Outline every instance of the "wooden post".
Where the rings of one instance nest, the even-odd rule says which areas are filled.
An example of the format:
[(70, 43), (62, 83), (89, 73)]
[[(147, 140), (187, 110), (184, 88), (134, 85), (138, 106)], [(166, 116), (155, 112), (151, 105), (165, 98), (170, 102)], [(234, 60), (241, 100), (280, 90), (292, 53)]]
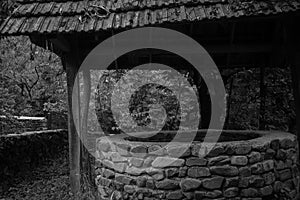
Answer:
[(259, 119), (259, 130), (264, 130), (265, 128), (265, 102), (266, 96), (265, 79), (265, 67), (267, 66), (261, 66), (260, 69), (260, 102)]
[(291, 64), (291, 70), (293, 86), (294, 99), (295, 103), (296, 121), (296, 127), (298, 139), (298, 143), (300, 144), (300, 70), (298, 66), (297, 68), (297, 64), (300, 66), (300, 62), (299, 60), (298, 64), (295, 59)]
[[(292, 82), (294, 98), (295, 103), (296, 121), (296, 130), (297, 134), (298, 144), (300, 144), (300, 68), (299, 70), (300, 62), (299, 57), (297, 57), (296, 47), (297, 43), (295, 43), (297, 36), (297, 28), (296, 30), (297, 25), (292, 18), (288, 18), (285, 22), (285, 36), (284, 34), (285, 40), (285, 49), (287, 54), (286, 57), (287, 61), (290, 66), (291, 70)], [(298, 165), (299, 163), (300, 158), (298, 156)], [(298, 67), (296, 66), (299, 65)]]
[(201, 120), (200, 124), (199, 129), (208, 129), (209, 127), (211, 116), (211, 102), (210, 95), (208, 91), (208, 89), (204, 81), (200, 75), (196, 70), (194, 73), (193, 79), (194, 77), (194, 81), (198, 89), (199, 105)]
[(73, 86), (77, 87), (79, 86), (75, 83), (75, 79), (79, 68), (79, 64), (71, 53), (69, 53), (63, 58), (63, 63), (65, 66), (67, 77), (67, 83), (68, 105), (68, 123), (69, 145), (69, 149), (70, 181), (71, 191), (77, 198), (80, 193), (80, 140), (76, 129), (74, 120), (76, 120), (76, 116), (73, 115), (73, 111), (72, 109), (73, 103), (72, 98)]

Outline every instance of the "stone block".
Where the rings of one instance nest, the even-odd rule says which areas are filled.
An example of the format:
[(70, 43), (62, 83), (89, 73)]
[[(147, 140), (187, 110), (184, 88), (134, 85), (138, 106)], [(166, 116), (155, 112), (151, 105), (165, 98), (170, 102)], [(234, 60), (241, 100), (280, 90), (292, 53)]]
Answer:
[(117, 192), (117, 190), (122, 191), (124, 188), (124, 184), (115, 180), (112, 181), (112, 186)]
[(153, 161), (154, 161), (156, 157), (154, 156), (149, 156), (144, 160), (143, 167), (150, 167), (151, 166)]
[(256, 152), (254, 151), (250, 153), (248, 157), (248, 160), (250, 164), (256, 163), (261, 161), (262, 159), (261, 153), (260, 152)]
[(177, 168), (167, 168), (165, 171), (166, 177), (169, 178), (175, 176), (177, 176), (179, 172), (179, 169)]
[(251, 178), (247, 177), (241, 177), (240, 179), (239, 177), (239, 182), (238, 187), (243, 188), (248, 188), (249, 184), (249, 179)]
[(149, 147), (148, 148), (148, 152), (150, 155), (161, 156), (166, 155), (166, 150), (160, 146), (158, 145), (153, 145)]
[(248, 154), (251, 150), (251, 145), (247, 143), (240, 143), (242, 144), (238, 144), (234, 146), (234, 148), (235, 154), (240, 155), (244, 155)]
[(279, 181), (276, 181), (273, 186), (274, 192), (277, 193), (281, 192), (281, 190), (283, 187), (283, 183)]
[(270, 143), (268, 142), (267, 142), (263, 143), (264, 144), (260, 143), (252, 144), (252, 147), (253, 151), (264, 152), (268, 149), (270, 148)]
[(201, 183), (201, 181), (196, 179), (185, 178), (187, 179), (182, 179), (180, 183), (180, 185), (181, 189), (185, 192), (187, 191), (194, 190), (200, 187)]
[(248, 158), (245, 156), (235, 156), (231, 157), (231, 164), (234, 165), (239, 166), (243, 166), (247, 165), (248, 161)]
[(269, 185), (273, 183), (276, 179), (275, 174), (272, 172), (268, 172), (270, 173), (263, 174), (262, 176), (264, 179), (266, 185)]
[(228, 176), (232, 177), (233, 176), (237, 176), (239, 173), (238, 168), (233, 166), (227, 165), (223, 166), (216, 166), (210, 167), (210, 172), (213, 174), (224, 176)]
[(131, 166), (137, 167), (141, 167), (143, 165), (144, 161), (144, 159), (140, 158), (133, 157), (129, 159), (129, 164), (131, 164)]
[(251, 176), (251, 169), (247, 166), (245, 167), (243, 167), (239, 168), (239, 173), (241, 177), (247, 177)]
[(285, 150), (279, 149), (276, 154), (275, 158), (278, 160), (282, 160), (285, 161), (286, 159), (286, 155), (287, 157)]
[(282, 170), (288, 167), (286, 165), (283, 161), (280, 160), (279, 161), (275, 161), (274, 165), (276, 170)]
[(161, 172), (152, 175), (152, 178), (158, 181), (164, 179), (165, 177), (164, 173), (162, 172), (164, 171), (159, 171)]
[(224, 153), (225, 153), (225, 148), (222, 146), (216, 146), (214, 147), (213, 147), (211, 151), (206, 155), (209, 157), (215, 157), (220, 155)]
[(130, 153), (130, 145), (125, 143), (118, 143), (120, 144), (116, 144), (116, 149), (119, 154), (123, 156), (128, 156), (130, 155), (129, 151)]
[(116, 173), (115, 176), (115, 180), (119, 182), (127, 185), (131, 184), (133, 180), (130, 176), (122, 174), (120, 174)]
[(145, 187), (146, 185), (147, 178), (144, 176), (140, 176), (136, 178), (136, 185), (139, 187)]
[(112, 162), (116, 163), (121, 162), (126, 162), (127, 160), (127, 158), (121, 155), (117, 152), (111, 152), (110, 157)]
[(239, 177), (230, 177), (232, 178), (227, 178), (225, 179), (224, 188), (234, 187), (238, 187), (239, 183)]
[(113, 171), (109, 169), (103, 169), (103, 176), (107, 178), (113, 178), (115, 175), (114, 171)]
[(267, 161), (263, 161), (262, 164), (264, 172), (266, 172), (270, 171), (274, 169), (274, 160), (265, 160)]
[(206, 177), (210, 176), (210, 172), (208, 168), (204, 167), (193, 167), (189, 168), (187, 172), (188, 176), (193, 178)]
[(255, 164), (250, 166), (251, 172), (253, 174), (262, 174), (263, 172), (263, 167), (262, 163), (257, 163)]
[(103, 166), (109, 168), (113, 169), (114, 167), (114, 163), (111, 161), (104, 159), (106, 160), (103, 160), (101, 161)]
[(179, 200), (183, 198), (183, 195), (181, 191), (179, 190), (175, 191), (173, 191), (168, 193), (166, 197), (168, 200)]
[(183, 192), (184, 197), (189, 200), (196, 199), (195, 196), (195, 192)]
[(222, 195), (222, 192), (219, 190), (215, 190), (211, 191), (196, 191), (195, 194), (196, 199), (216, 199)]
[(112, 180), (102, 177), (99, 177), (98, 180), (98, 184), (102, 186), (107, 186), (108, 187), (112, 184)]
[(236, 187), (232, 187), (230, 188), (226, 188), (228, 189), (224, 190), (223, 195), (224, 197), (229, 198), (236, 197), (239, 193), (239, 189)]
[(259, 189), (259, 194), (260, 192), (261, 196), (268, 196), (272, 194), (273, 192), (273, 187), (271, 185), (267, 185), (269, 186), (266, 186), (262, 188)]
[(136, 157), (143, 158), (147, 156), (148, 151), (146, 146), (142, 145), (139, 145), (131, 147), (131, 150), (130, 151), (131, 155)]
[(111, 150), (111, 146), (110, 141), (104, 139), (100, 139), (102, 140), (99, 140), (97, 144), (97, 148), (98, 150), (103, 152), (107, 152)]
[(188, 168), (187, 166), (183, 166), (185, 167), (181, 167), (179, 168), (178, 177), (182, 177), (181, 178), (186, 176)]
[(284, 181), (292, 178), (292, 174), (290, 169), (284, 169), (286, 170), (281, 170), (277, 172), (278, 174), (278, 178), (279, 176), (280, 181)]
[(287, 189), (291, 190), (295, 189), (295, 185), (293, 179), (288, 179), (290, 180), (286, 180), (283, 184), (284, 184), (284, 188), (289, 188)]
[(185, 161), (182, 159), (167, 157), (158, 157), (152, 162), (152, 166), (156, 168), (174, 167), (179, 167), (183, 166)]
[(115, 171), (122, 173), (124, 173), (127, 168), (127, 163), (114, 163), (113, 168)]
[(263, 156), (264, 160), (266, 160), (273, 159), (276, 154), (276, 153), (277, 152), (272, 149), (267, 149), (264, 155)]
[(248, 188), (246, 189), (242, 189), (241, 192), (241, 196), (244, 197), (258, 197), (259, 195), (258, 190), (254, 188)]
[(295, 147), (295, 142), (293, 140), (286, 138), (285, 138), (281, 140), (280, 143), (280, 147), (284, 149), (287, 149)]
[(138, 176), (146, 172), (146, 170), (141, 168), (132, 167), (128, 167), (125, 171), (127, 173), (131, 175)]
[(206, 166), (208, 161), (206, 160), (208, 159), (197, 157), (190, 157), (186, 159), (186, 165), (189, 166)]
[(133, 194), (135, 192), (136, 188), (136, 186), (130, 185), (125, 185), (124, 187), (124, 191), (130, 194)]
[(249, 179), (249, 182), (250, 186), (258, 188), (259, 187), (263, 187), (265, 182), (264, 178), (260, 176), (256, 175), (253, 176), (252, 175)]
[(179, 189), (179, 182), (174, 180), (168, 179), (164, 179), (164, 180), (157, 182), (156, 181), (156, 186), (158, 189), (167, 190), (172, 190)]
[(280, 147), (280, 143), (279, 139), (274, 139), (276, 140), (272, 140), (270, 144), (270, 146), (273, 150), (277, 151)]
[(208, 166), (219, 165), (223, 165), (230, 164), (230, 161), (229, 156), (218, 156), (216, 157), (210, 158), (208, 161)]
[(152, 179), (147, 179), (146, 183), (146, 187), (151, 189), (155, 189), (155, 181)]
[(286, 158), (289, 159), (293, 160), (296, 155), (296, 150), (292, 148), (291, 149), (287, 149), (286, 152)]
[(179, 158), (184, 157), (190, 156), (191, 154), (191, 150), (189, 146), (182, 145), (179, 145), (175, 146), (169, 146), (166, 148), (167, 154), (171, 157)]
[(212, 178), (203, 179), (202, 184), (205, 189), (217, 189), (221, 188), (222, 185), (224, 180), (224, 177), (221, 177), (217, 176)]

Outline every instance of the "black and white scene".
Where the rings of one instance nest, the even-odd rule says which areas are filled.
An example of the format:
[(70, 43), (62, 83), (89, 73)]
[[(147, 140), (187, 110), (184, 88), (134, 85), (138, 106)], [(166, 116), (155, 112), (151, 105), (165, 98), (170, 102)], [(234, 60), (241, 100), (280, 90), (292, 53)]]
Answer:
[(0, 0), (0, 200), (300, 200), (300, 36), (300, 0)]

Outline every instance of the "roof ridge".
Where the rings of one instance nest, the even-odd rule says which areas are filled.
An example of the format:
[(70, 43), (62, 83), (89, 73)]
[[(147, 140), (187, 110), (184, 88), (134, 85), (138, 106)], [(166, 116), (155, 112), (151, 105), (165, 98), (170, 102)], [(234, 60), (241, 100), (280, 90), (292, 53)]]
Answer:
[[(79, 8), (77, 6), (76, 14), (82, 13), (84, 10), (88, 10), (92, 7), (101, 7), (109, 12), (113, 12), (117, 13), (133, 11), (144, 9), (155, 9), (176, 7), (184, 5), (185, 6), (206, 5), (210, 5), (220, 3), (225, 3), (229, 0), (167, 0), (130, 0), (132, 1), (124, 0), (112, 0), (114, 1), (108, 0), (18, 0), (23, 2), (16, 8), (13, 14), (18, 16), (18, 14), (22, 15), (22, 12), (29, 13), (29, 11), (32, 16), (39, 13), (35, 10), (39, 7), (46, 7), (52, 3), (52, 8), (55, 6), (62, 6), (59, 8), (64, 10), (65, 5), (70, 4), (83, 4)], [(36, 7), (29, 9), (25, 9), (34, 5)], [(88, 4), (88, 7), (84, 6), (84, 4)]]

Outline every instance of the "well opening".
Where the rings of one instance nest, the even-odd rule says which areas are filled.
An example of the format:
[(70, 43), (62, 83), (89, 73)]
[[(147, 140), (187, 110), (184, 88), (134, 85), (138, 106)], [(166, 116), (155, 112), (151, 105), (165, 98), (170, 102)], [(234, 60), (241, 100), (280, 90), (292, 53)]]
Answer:
[[(177, 133), (177, 131), (160, 131), (160, 132), (156, 134), (152, 132), (137, 133), (127, 134), (130, 136), (124, 137), (124, 139), (129, 141), (150, 142), (158, 142), (156, 143), (165, 142), (170, 142), (173, 140)], [(245, 141), (257, 138), (261, 136), (260, 134), (255, 132), (249, 131), (228, 131), (222, 130), (219, 138), (218, 141), (219, 142), (241, 141)], [(193, 141), (198, 142), (203, 142), (205, 137), (210, 138), (209, 134), (207, 134), (207, 130), (197, 130), (197, 132), (193, 140)], [(191, 131), (180, 131), (185, 135), (190, 135)], [(136, 136), (131, 136), (134, 135)]]

